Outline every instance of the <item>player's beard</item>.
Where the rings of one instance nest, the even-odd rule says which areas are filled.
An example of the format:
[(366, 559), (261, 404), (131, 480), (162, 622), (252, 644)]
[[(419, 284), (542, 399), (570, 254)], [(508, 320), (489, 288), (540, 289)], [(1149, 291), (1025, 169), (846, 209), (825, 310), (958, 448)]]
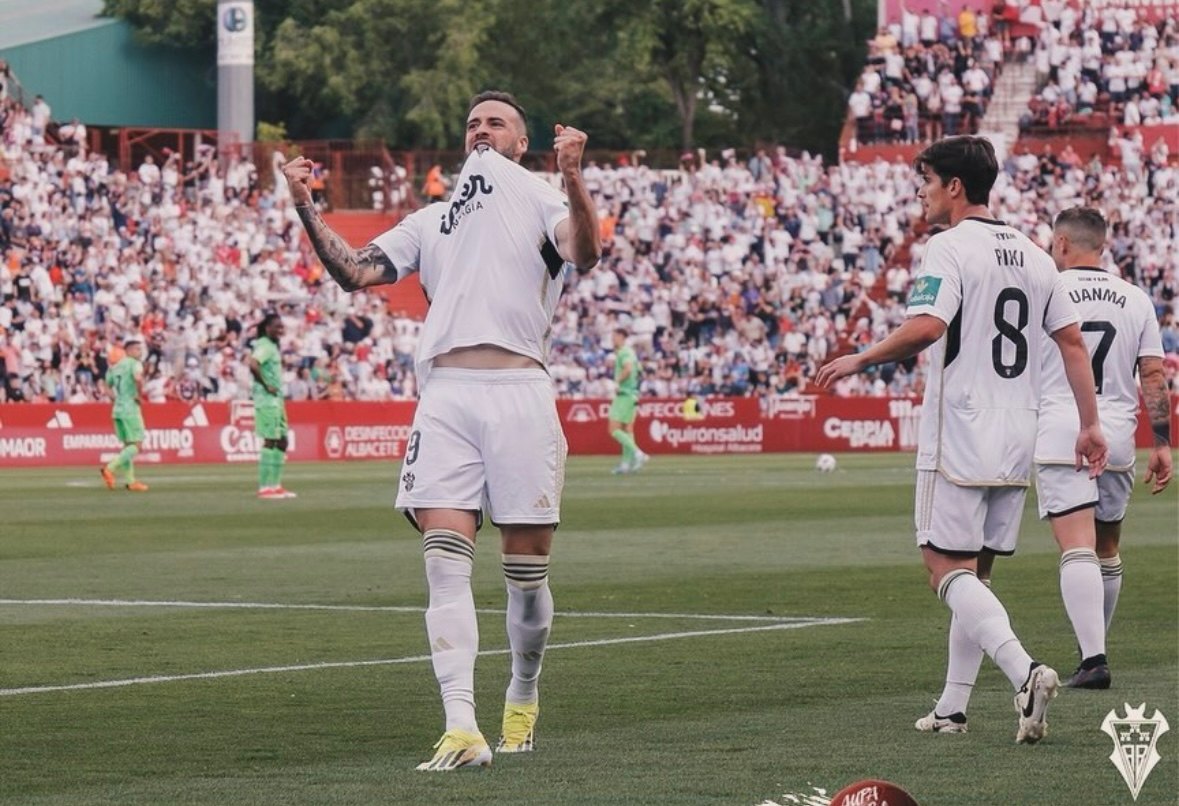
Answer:
[(512, 161), (518, 162), (520, 154), (516, 147), (515, 143), (514, 143), (502, 149), (497, 149), (498, 153)]
[(473, 144), (471, 148), (472, 151), (484, 145), (488, 147), (512, 161), (519, 162), (519, 152), (516, 146), (516, 140), (502, 147), (497, 147), (494, 142), (487, 140), (481, 140)]

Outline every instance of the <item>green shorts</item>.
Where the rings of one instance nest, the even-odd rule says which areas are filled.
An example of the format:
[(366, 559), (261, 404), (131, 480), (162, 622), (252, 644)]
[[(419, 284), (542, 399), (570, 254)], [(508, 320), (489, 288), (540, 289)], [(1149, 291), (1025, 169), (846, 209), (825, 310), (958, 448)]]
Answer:
[(637, 403), (637, 398), (629, 395), (617, 395), (612, 402), (609, 411), (609, 419), (624, 424), (628, 424), (633, 423), (636, 417)]
[(120, 442), (125, 445), (135, 443), (140, 443), (144, 440), (145, 434), (144, 423), (141, 412), (127, 415), (119, 415), (114, 417), (114, 425), (115, 433)]
[(284, 406), (271, 407), (255, 407), (254, 413), (255, 417), (255, 432), (262, 440), (279, 440), (286, 436), (287, 430), (287, 420)]

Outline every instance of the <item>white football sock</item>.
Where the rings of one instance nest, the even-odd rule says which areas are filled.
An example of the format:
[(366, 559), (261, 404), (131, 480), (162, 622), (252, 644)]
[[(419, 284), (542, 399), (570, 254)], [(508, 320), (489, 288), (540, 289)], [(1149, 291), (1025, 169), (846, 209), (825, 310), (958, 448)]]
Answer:
[[(948, 656), (946, 680), (942, 694), (935, 707), (935, 714), (942, 716), (949, 716), (955, 713), (966, 713), (970, 697), (980, 669), (984, 653), (981, 647), (969, 637), (956, 615), (952, 615), (948, 638)], [(988, 587), (990, 581), (983, 581)]]
[(1117, 604), (1122, 585), (1123, 567), (1119, 554), (1109, 558), (1099, 558), (1104, 594), (1103, 605), (1105, 628), (1108, 633)]
[(1063, 602), (1079, 644), (1082, 658), (1105, 654), (1105, 629), (1103, 609), (1104, 594), (1101, 569), (1095, 551), (1088, 549), (1072, 549), (1062, 554), (1060, 560), (1060, 585)]
[(425, 617), (433, 667), (439, 684), (446, 717), (446, 730), (457, 728), (478, 734), (473, 688), (474, 668), (478, 647), (478, 628), (470, 580), (473, 566), (474, 545), (459, 533), (448, 530), (429, 530), (423, 536), (426, 575), (429, 591), (429, 604)]
[(548, 583), (549, 556), (515, 555), (503, 555), (503, 566), (508, 596), (506, 621), (512, 661), (512, 677), (506, 693), (506, 701), (518, 704), (533, 704), (538, 698), (537, 685), (545, 649), (550, 632), (554, 612), (553, 599)]
[(1001, 602), (970, 570), (958, 569), (945, 575), (939, 586), (938, 595), (953, 612), (967, 636), (982, 648), (1002, 670), (1017, 691), (1027, 679), (1032, 661), (1011, 628), (1008, 615)]

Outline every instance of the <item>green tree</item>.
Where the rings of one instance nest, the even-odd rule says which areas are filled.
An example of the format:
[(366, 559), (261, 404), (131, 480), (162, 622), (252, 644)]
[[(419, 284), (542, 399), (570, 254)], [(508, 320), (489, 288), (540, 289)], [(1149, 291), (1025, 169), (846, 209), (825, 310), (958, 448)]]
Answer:
[(634, 65), (640, 73), (659, 76), (667, 84), (681, 121), (681, 144), (686, 150), (694, 145), (694, 130), (700, 99), (709, 99), (720, 112), (726, 109), (724, 102), (728, 97), (728, 79), (741, 59), (739, 45), (756, 20), (757, 8), (751, 0), (653, 0), (653, 2), (634, 4), (623, 41), (624, 48), (635, 57)]
[[(533, 146), (542, 149), (551, 142), (553, 121), (575, 125), (591, 133), (591, 147), (615, 149), (739, 145), (762, 139), (834, 153), (848, 90), (862, 64), (875, 21), (874, 0), (590, 0), (260, 0), (255, 0), (257, 106), (260, 118), (283, 124), (292, 137), (349, 136), (382, 139), (399, 147), (456, 147), (460, 142), (467, 99), (478, 90), (496, 88), (514, 92), (530, 113)], [(145, 42), (208, 49), (215, 40), (215, 0), (104, 0), (104, 13), (128, 19)]]
[(553, 122), (577, 126), (590, 134), (589, 148), (624, 149), (676, 145), (679, 137), (675, 108), (661, 78), (639, 73), (625, 43), (625, 6), (616, 0), (571, 3), (566, 0), (499, 0), (494, 25), (488, 34), (489, 49), (485, 58), (488, 73), (482, 89), (494, 87), (514, 92), (529, 112), (533, 148), (545, 148), (551, 143)]
[[(354, 135), (418, 146), (443, 144), (453, 131), (443, 128), (441, 110), (454, 106), (453, 96), (464, 94), (475, 78), (452, 74), (455, 87), (447, 97), (441, 91), (439, 59), (449, 58), (447, 38), (460, 8), (457, 0), (357, 0), (330, 11), (312, 23), (291, 17), (282, 20), (257, 66), (258, 84), (300, 120), (292, 121), (291, 132), (300, 137), (324, 121), (339, 118), (349, 121)], [(478, 67), (474, 60), (451, 62), (451, 66)]]
[(141, 40), (151, 44), (162, 44), (186, 47), (208, 46), (215, 34), (215, 18), (216, 0), (104, 0), (102, 15), (126, 19), (135, 28)]
[(739, 100), (737, 104), (741, 130), (756, 139), (786, 143), (834, 156), (846, 111), (846, 97), (866, 58), (866, 41), (875, 30), (876, 8), (875, 0), (759, 0), (760, 11), (757, 23), (747, 30), (740, 49), (747, 57), (733, 77), (732, 87)]

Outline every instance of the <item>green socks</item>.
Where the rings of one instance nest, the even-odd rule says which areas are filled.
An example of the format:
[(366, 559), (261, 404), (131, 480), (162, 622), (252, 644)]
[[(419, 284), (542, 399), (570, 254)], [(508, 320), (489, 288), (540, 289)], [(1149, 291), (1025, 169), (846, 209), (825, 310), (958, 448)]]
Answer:
[(632, 435), (623, 429), (619, 429), (612, 432), (612, 437), (622, 445), (623, 449), (623, 462), (632, 464), (637, 450), (637, 446)]
[(139, 453), (139, 449), (137, 445), (126, 445), (123, 449), (106, 467), (112, 472), (125, 470), (128, 483), (132, 483), (135, 481), (134, 474), (134, 457)]
[(264, 447), (260, 449), (259, 462), (259, 488), (264, 489), (280, 486), (283, 466), (285, 459), (285, 454), (278, 449)]

